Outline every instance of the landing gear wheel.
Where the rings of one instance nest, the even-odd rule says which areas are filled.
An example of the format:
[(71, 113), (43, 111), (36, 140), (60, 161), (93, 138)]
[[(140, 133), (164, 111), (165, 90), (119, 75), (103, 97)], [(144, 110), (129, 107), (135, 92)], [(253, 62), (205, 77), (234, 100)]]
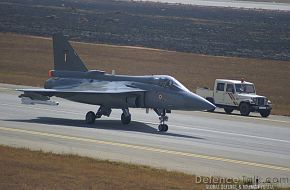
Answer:
[(160, 125), (158, 127), (158, 131), (160, 132), (164, 132), (168, 131), (168, 125), (165, 124), (166, 121), (168, 121), (168, 116), (166, 116), (166, 113), (170, 113), (170, 110), (162, 109), (154, 109), (154, 110), (157, 114), (159, 117)]
[(166, 124), (161, 124), (158, 126), (158, 130), (161, 132), (165, 132), (168, 131), (168, 125)]
[(122, 124), (126, 125), (130, 123), (131, 121), (131, 115), (126, 116), (124, 113), (122, 113), (121, 118), (121, 120)]
[(161, 131), (159, 132), (163, 131), (163, 124), (160, 124), (158, 127), (158, 131)]
[(85, 117), (86, 121), (86, 123), (89, 124), (93, 124), (95, 122), (96, 116), (94, 112), (93, 111), (89, 111), (86, 115), (86, 119)]
[(268, 117), (270, 115), (271, 111), (272, 110), (262, 110), (261, 112), (260, 110), (260, 115), (263, 117)]
[(168, 125), (166, 124), (164, 124), (163, 129), (164, 132), (167, 132), (168, 130)]
[(224, 108), (224, 110), (227, 114), (231, 114), (232, 113), (234, 109), (232, 108)]
[(248, 116), (250, 113), (250, 107), (248, 103), (241, 103), (240, 108), (240, 112), (242, 116)]

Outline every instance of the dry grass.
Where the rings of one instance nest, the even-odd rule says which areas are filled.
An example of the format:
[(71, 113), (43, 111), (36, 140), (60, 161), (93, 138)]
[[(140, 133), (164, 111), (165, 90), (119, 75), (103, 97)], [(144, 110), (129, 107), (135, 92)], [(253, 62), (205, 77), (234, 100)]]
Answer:
[(51, 153), (44, 153), (40, 151), (32, 151), (25, 149), (12, 148), (4, 146), (0, 146), (0, 189), (8, 189), (12, 190), (27, 189), (63, 189), (72, 189), (105, 190), (116, 189), (120, 190), (124, 189), (127, 190), (146, 189), (150, 190), (169, 189), (175, 190), (180, 189), (204, 189), (204, 185), (194, 184), (195, 176), (174, 172), (169, 172), (144, 166), (140, 166), (121, 163), (97, 160), (85, 157), (81, 157), (72, 155), (59, 155)]
[[(187, 86), (190, 90), (195, 91), (196, 87), (201, 87), (205, 86), (212, 87), (214, 80), (218, 78), (239, 79), (243, 77), (250, 81), (255, 83), (258, 93), (269, 97), (272, 101), (274, 105), (273, 114), (290, 115), (290, 74), (290, 61), (280, 61), (226, 57), (209, 56), (193, 54), (155, 50), (103, 45), (79, 43), (73, 43), (74, 47), (90, 69), (98, 69), (110, 72), (114, 68), (118, 74), (130, 74), (134, 75), (153, 74), (167, 74), (175, 77)], [(0, 82), (7, 83), (30, 85), (42, 86), (47, 77), (47, 71), (53, 67), (52, 46), (52, 41), (49, 39), (5, 33), (0, 33)]]

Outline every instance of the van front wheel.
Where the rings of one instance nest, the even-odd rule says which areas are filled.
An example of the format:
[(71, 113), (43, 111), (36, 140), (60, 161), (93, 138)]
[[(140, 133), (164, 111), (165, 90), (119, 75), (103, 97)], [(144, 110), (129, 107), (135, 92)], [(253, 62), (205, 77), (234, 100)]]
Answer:
[(250, 105), (249, 104), (244, 102), (245, 103), (241, 103), (239, 108), (240, 110), (240, 114), (243, 116), (248, 116), (250, 113)]
[(270, 115), (271, 111), (272, 110), (261, 110), (260, 113), (261, 116), (264, 117), (268, 117)]

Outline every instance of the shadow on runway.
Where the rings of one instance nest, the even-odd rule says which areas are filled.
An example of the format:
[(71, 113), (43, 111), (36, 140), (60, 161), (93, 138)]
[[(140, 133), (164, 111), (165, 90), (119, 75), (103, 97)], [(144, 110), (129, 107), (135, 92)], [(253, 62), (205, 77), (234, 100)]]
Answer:
[(61, 118), (43, 117), (39, 117), (35, 119), (21, 120), (6, 120), (4, 121), (23, 122), (27, 123), (48, 124), (52, 125), (69, 126), (73, 127), (90, 128), (94, 128), (110, 130), (117, 130), (130, 131), (146, 133), (152, 134), (156, 134), (164, 136), (168, 136), (185, 138), (200, 139), (204, 139), (204, 138), (187, 135), (178, 134), (174, 133), (167, 132), (163, 133), (157, 131), (157, 129), (147, 124), (135, 121), (130, 121), (132, 122), (128, 125), (124, 125), (118, 120), (97, 120), (96, 119), (95, 124), (86, 124), (83, 120), (67, 119)]

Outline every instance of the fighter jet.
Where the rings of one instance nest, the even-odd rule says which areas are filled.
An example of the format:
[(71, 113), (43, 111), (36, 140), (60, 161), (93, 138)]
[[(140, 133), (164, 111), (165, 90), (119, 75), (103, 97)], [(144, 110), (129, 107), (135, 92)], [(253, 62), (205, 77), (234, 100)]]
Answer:
[(203, 110), (211, 110), (216, 108), (213, 104), (201, 97), (191, 92), (173, 77), (165, 75), (154, 75), (134, 76), (109, 74), (103, 71), (97, 70), (88, 70), (83, 62), (73, 48), (66, 37), (61, 33), (55, 33), (53, 37), (54, 69), (49, 71), (49, 79), (45, 81), (44, 89), (17, 89), (25, 93), (19, 96), (24, 104), (41, 104), (58, 105), (49, 99), (53, 96), (63, 98), (71, 101), (100, 106), (96, 113), (92, 111), (87, 112), (85, 119), (86, 123), (90, 124), (94, 123), (96, 119), (105, 116), (109, 117), (111, 113), (112, 109), (122, 109), (121, 120), (122, 124), (129, 124), (131, 120), (131, 115), (128, 108), (146, 108), (146, 111), (153, 109), (159, 117), (160, 123), (158, 130), (165, 133), (168, 129), (168, 125), (164, 123), (168, 120), (167, 113), (171, 113), (171, 110), (186, 110), (190, 111)]

